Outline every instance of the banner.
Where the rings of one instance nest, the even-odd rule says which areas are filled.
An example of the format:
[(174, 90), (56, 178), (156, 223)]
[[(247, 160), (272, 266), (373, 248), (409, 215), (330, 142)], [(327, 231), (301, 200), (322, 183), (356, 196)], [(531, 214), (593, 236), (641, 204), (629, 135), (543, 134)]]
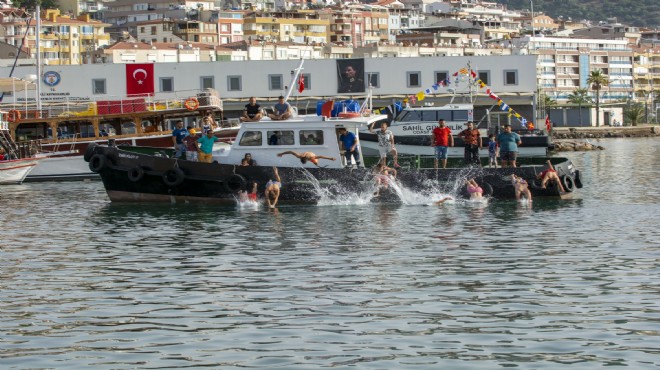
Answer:
[(365, 93), (364, 68), (364, 59), (339, 59), (335, 62), (337, 63), (338, 87), (338, 93)]
[(127, 95), (153, 95), (155, 91), (154, 86), (154, 64), (126, 64), (126, 90)]

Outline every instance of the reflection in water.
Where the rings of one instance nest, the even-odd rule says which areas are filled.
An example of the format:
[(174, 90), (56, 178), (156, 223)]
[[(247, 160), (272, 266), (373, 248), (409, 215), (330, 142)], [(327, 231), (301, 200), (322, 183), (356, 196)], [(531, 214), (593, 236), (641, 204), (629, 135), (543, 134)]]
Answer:
[(531, 206), (511, 201), (493, 201), (483, 205), (458, 200), (438, 206), (362, 204), (280, 207), (274, 210), (192, 205), (110, 205), (100, 183), (33, 184), (0, 187), (0, 196), (7, 205), (2, 212), (0, 275), (0, 324), (3, 334), (0, 362), (7, 368), (93, 367), (98, 368), (222, 368), (239, 367), (305, 369), (327, 367), (488, 369), (507, 367), (554, 369), (569, 364), (585, 369), (616, 365), (636, 369), (658, 367), (656, 322), (658, 295), (657, 191), (653, 188), (660, 171), (657, 140), (611, 140), (598, 143), (608, 148), (603, 152), (571, 153), (587, 185), (572, 201), (535, 200)]

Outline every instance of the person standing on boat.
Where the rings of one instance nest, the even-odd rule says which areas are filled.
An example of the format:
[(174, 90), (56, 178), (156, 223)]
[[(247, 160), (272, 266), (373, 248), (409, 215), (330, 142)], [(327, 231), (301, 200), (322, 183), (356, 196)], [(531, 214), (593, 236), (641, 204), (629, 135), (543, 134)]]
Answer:
[(520, 136), (516, 133), (512, 132), (511, 126), (508, 122), (504, 124), (503, 132), (497, 136), (497, 143), (500, 149), (500, 155), (502, 168), (511, 167), (516, 167), (516, 163), (518, 150), (518, 146), (521, 145), (521, 140)]
[(263, 118), (263, 114), (260, 105), (256, 101), (256, 97), (251, 97), (248, 104), (246, 104), (243, 113), (242, 117), (240, 117), (240, 122), (256, 122)]
[[(388, 126), (386, 122), (381, 122), (381, 129), (377, 131), (378, 143), (379, 147), (380, 159), (379, 164), (386, 165), (387, 159), (387, 154), (390, 153), (393, 155), (393, 168), (399, 168), (398, 159), (398, 154), (396, 148), (395, 149), (394, 135), (392, 131), (388, 130)], [(373, 125), (369, 127), (370, 132), (373, 132)]]
[(174, 157), (178, 159), (186, 152), (185, 144), (183, 140), (188, 135), (188, 131), (184, 127), (183, 121), (180, 120), (176, 122), (175, 128), (172, 133), (173, 146), (175, 150), (175, 154)]
[(480, 135), (479, 130), (475, 128), (472, 121), (468, 121), (466, 124), (468, 128), (460, 132), (457, 136), (462, 138), (464, 142), (464, 160), (466, 165), (469, 165), (480, 166), (479, 151), (481, 147), (481, 139)]
[(190, 161), (198, 161), (198, 153), (199, 149), (197, 141), (197, 133), (195, 129), (191, 128), (189, 131), (189, 135), (184, 138), (183, 140), (185, 144), (186, 148), (186, 159)]
[(360, 166), (360, 157), (358, 147), (358, 139), (355, 134), (342, 127), (338, 129), (340, 134), (339, 139), (342, 144), (345, 151), (344, 155), (346, 160), (347, 166), (352, 166), (352, 158), (354, 159), (357, 166)]
[(200, 143), (199, 162), (212, 163), (212, 158), (213, 144), (220, 139), (216, 138), (218, 137), (213, 136), (213, 131), (211, 130), (206, 133), (206, 136), (202, 136), (202, 137), (196, 141)]
[(275, 112), (274, 114), (269, 114), (269, 117), (273, 120), (285, 120), (291, 118), (292, 112), (290, 104), (286, 102), (284, 96), (279, 96), (278, 101), (273, 107)]
[(442, 169), (446, 168), (447, 161), (448, 155), (448, 146), (454, 146), (454, 142), (453, 137), (451, 133), (451, 129), (447, 127), (444, 119), (438, 120), (439, 126), (433, 129), (432, 134), (432, 145), (435, 149), (434, 169), (438, 169), (438, 163), (440, 159), (442, 162)]

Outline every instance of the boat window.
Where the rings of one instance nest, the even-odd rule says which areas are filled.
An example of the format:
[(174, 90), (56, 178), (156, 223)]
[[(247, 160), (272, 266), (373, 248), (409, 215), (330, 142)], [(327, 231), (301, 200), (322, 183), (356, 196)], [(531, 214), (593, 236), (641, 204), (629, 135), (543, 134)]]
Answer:
[(428, 110), (430, 111), (422, 111), (421, 113), (422, 119), (420, 120), (425, 121), (429, 121), (436, 122), (437, 120), (437, 112), (432, 110)]
[(267, 131), (268, 145), (294, 145), (294, 131)]
[(323, 130), (301, 130), (299, 134), (300, 144), (303, 145), (321, 145), (324, 143), (323, 136)]
[(468, 111), (466, 110), (454, 110), (456, 111), (452, 111), (453, 115), (453, 116), (451, 119), (451, 120), (456, 121), (465, 121), (469, 120), (468, 113)]
[(262, 135), (261, 131), (245, 131), (239, 142), (240, 147), (241, 146), (261, 146), (262, 144)]
[(397, 118), (397, 121), (402, 122), (409, 122), (420, 121), (421, 119), (421, 114), (419, 111), (411, 110), (413, 111), (408, 111), (404, 114)]
[(136, 132), (135, 122), (123, 122), (121, 126), (121, 133), (122, 135), (127, 134), (135, 134)]
[(446, 121), (454, 121), (453, 111), (449, 110), (444, 110), (442, 111), (438, 111), (437, 114), (438, 112), (437, 116), (438, 120), (443, 119)]

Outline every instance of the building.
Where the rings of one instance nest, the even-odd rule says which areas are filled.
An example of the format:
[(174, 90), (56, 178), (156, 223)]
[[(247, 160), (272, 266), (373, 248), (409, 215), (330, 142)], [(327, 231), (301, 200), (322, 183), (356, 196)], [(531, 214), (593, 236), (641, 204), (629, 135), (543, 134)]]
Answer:
[(77, 16), (84, 14), (89, 14), (94, 19), (99, 20), (101, 12), (104, 8), (106, 2), (110, 2), (113, 0), (58, 0), (58, 9), (64, 14), (71, 14)]
[[(118, 42), (103, 50), (106, 63), (118, 64), (135, 63), (159, 63), (212, 62), (217, 60), (217, 52), (223, 49), (217, 46), (200, 43), (171, 43), (151, 42), (147, 43), (139, 42)], [(222, 54), (227, 54), (227, 50)]]
[(637, 101), (645, 104), (646, 110), (649, 118), (653, 117), (657, 120), (660, 107), (656, 102), (659, 97), (658, 92), (660, 89), (660, 46), (653, 48), (636, 48), (634, 51), (634, 90), (632, 98)]
[(173, 32), (175, 24), (172, 20), (164, 20), (163, 19), (150, 21), (138, 22), (135, 25), (135, 39), (144, 43), (152, 42), (173, 43), (182, 43), (185, 41)]
[(305, 44), (322, 43), (328, 42), (330, 27), (330, 20), (321, 13), (310, 11), (299, 11), (299, 12), (287, 11), (281, 12), (271, 11), (265, 12), (252, 12), (244, 15), (243, 22), (243, 37), (249, 41), (260, 40), (277, 42), (278, 41), (292, 42)]

